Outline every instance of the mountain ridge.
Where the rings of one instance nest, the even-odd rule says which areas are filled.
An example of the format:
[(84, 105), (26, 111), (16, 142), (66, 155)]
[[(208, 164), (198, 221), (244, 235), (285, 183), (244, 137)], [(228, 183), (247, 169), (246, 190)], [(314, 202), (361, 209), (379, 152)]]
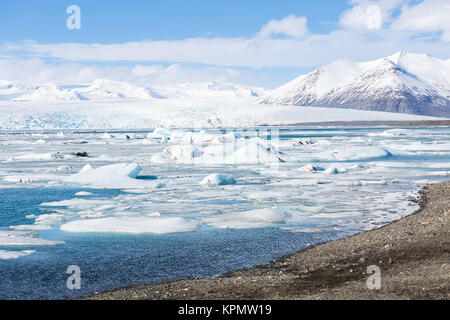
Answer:
[(450, 117), (450, 60), (442, 60), (423, 54), (412, 54), (401, 51), (387, 57), (375, 60), (363, 62), (354, 62), (347, 60), (338, 60), (327, 65), (321, 66), (309, 73), (298, 77), (290, 82), (272, 91), (258, 101), (263, 104), (279, 104), (305, 106), (344, 108), (372, 111), (380, 111), (404, 113), (444, 117)]

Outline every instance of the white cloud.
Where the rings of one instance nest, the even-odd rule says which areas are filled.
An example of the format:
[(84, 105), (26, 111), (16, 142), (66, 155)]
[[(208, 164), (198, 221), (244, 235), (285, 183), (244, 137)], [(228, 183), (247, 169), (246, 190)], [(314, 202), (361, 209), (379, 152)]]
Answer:
[(405, 2), (404, 0), (351, 0), (350, 2), (351, 8), (343, 12), (340, 16), (339, 23), (342, 27), (346, 28), (362, 30), (378, 30), (382, 28), (384, 24), (389, 23), (392, 19), (392, 14), (395, 9)]
[(282, 35), (298, 39), (302, 38), (308, 32), (307, 23), (307, 17), (298, 17), (292, 14), (280, 20), (275, 19), (270, 21), (262, 27), (257, 36), (261, 38), (269, 38), (276, 35)]
[(264, 67), (308, 67), (320, 65), (337, 59), (344, 58), (363, 61), (389, 55), (400, 50), (426, 53), (447, 59), (450, 51), (450, 43), (423, 41), (409, 38), (411, 33), (384, 28), (367, 37), (365, 33), (350, 29), (342, 29), (326, 34), (309, 34), (301, 39), (245, 38), (200, 38), (171, 41), (148, 41), (113, 44), (84, 44), (76, 43), (42, 44), (31, 42), (26, 42), (14, 45), (15, 50), (24, 56), (36, 56), (76, 62), (111, 62), (122, 61), (137, 64), (144, 62), (178, 64), (189, 62), (226, 68), (245, 67), (259, 68)]
[(129, 66), (102, 66), (88, 65), (81, 63), (68, 62), (58, 63), (47, 63), (38, 58), (26, 59), (0, 59), (0, 80), (6, 80), (34, 85), (45, 83), (55, 83), (59, 85), (68, 85), (89, 83), (96, 79), (103, 78), (120, 81), (126, 81), (142, 85), (162, 84), (166, 84), (188, 82), (206, 82), (213, 81), (242, 83), (246, 83), (254, 81), (251, 74), (246, 72), (240, 72), (230, 68), (217, 67), (195, 68), (189, 68), (174, 64), (167, 66), (157, 64), (151, 65), (144, 65), (140, 64)]
[(450, 42), (450, 2), (447, 0), (425, 0), (418, 4), (410, 6), (406, 5), (402, 7), (402, 11), (399, 17), (393, 22), (392, 27), (393, 30), (400, 30), (422, 32), (443, 32), (442, 37), (442, 41)]
[[(250, 71), (235, 70), (239, 67), (253, 68), (292, 67), (313, 67), (343, 58), (359, 61), (363, 61), (386, 56), (401, 50), (426, 53), (445, 59), (449, 59), (450, 45), (450, 23), (448, 18), (449, 6), (448, 0), (424, 0), (418, 4), (416, 0), (351, 0), (349, 9), (340, 16), (339, 24), (340, 28), (327, 34), (316, 34), (307, 31), (307, 18), (292, 15), (280, 20), (273, 20), (263, 26), (258, 34), (251, 38), (224, 38), (210, 37), (163, 41), (146, 41), (110, 44), (57, 43), (44, 44), (30, 41), (0, 45), (0, 78), (9, 79), (24, 78), (30, 81), (42, 82), (55, 81), (62, 83), (76, 83), (89, 82), (96, 78), (103, 78), (141, 83), (163, 83), (193, 81), (224, 81), (246, 83), (258, 83), (257, 76)], [(430, 41), (427, 32), (435, 33), (443, 31), (442, 41)], [(128, 62), (123, 66), (104, 66), (112, 62)], [(198, 68), (188, 68), (186, 62), (200, 64)], [(59, 63), (42, 62), (48, 59)], [(22, 59), (11, 58), (11, 56), (26, 57)], [(288, 36), (281, 38), (276, 35)], [(100, 66), (97, 62), (103, 62)]]

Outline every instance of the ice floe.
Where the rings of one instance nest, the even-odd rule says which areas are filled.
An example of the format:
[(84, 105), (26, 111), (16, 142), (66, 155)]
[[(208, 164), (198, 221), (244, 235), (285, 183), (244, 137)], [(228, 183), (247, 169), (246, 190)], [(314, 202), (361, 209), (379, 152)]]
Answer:
[(90, 196), (94, 195), (93, 193), (84, 191), (80, 191), (80, 192), (75, 193), (75, 196)]
[(47, 240), (45, 239), (35, 237), (33, 233), (26, 231), (10, 231), (0, 230), (0, 246), (51, 246), (64, 244), (64, 241)]
[(35, 250), (30, 250), (12, 251), (0, 250), (0, 260), (9, 260), (16, 259), (32, 254), (36, 252)]
[(249, 139), (240, 138), (235, 140), (232, 136), (228, 136), (233, 142), (227, 142), (227, 137), (223, 137), (224, 141), (214, 141), (210, 143), (203, 141), (203, 144), (188, 143), (171, 145), (165, 148), (162, 154), (157, 154), (150, 159), (154, 163), (160, 163), (171, 162), (191, 164), (249, 164), (268, 163), (272, 162), (276, 163), (285, 162), (284, 157), (271, 143), (257, 137)]
[(71, 221), (61, 225), (60, 229), (67, 232), (90, 233), (120, 233), (139, 234), (148, 233), (161, 234), (183, 232), (189, 232), (194, 231), (199, 228), (199, 223), (196, 221), (178, 217), (144, 216), (142, 217), (109, 217), (97, 219), (91, 219)]
[(83, 185), (88, 185), (93, 187), (114, 188), (153, 188), (162, 186), (159, 182), (149, 181), (141, 179), (137, 179), (139, 172), (142, 170), (138, 163), (119, 163), (117, 164), (107, 165), (96, 168), (92, 168), (92, 166), (88, 164), (83, 167), (78, 173), (70, 176), (63, 179), (64, 182), (75, 183)]
[(232, 175), (216, 173), (217, 174), (213, 174), (209, 175), (203, 179), (199, 184), (203, 185), (215, 186), (237, 184), (235, 179)]
[(231, 212), (204, 217), (203, 222), (211, 226), (218, 228), (246, 229), (255, 228), (261, 228), (286, 222), (290, 215), (279, 209), (266, 208), (264, 209), (259, 209), (237, 212)]

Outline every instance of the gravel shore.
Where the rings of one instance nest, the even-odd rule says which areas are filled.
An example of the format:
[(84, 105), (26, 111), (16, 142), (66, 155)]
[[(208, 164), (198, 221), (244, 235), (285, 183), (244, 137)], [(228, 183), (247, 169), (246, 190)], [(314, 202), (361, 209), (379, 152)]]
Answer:
[[(419, 299), (450, 299), (450, 182), (429, 185), (422, 192), (422, 197), (416, 200), (423, 206), (418, 212), (379, 229), (359, 234), (351, 237), (314, 246), (306, 250), (284, 256), (269, 264), (230, 273), (214, 279), (193, 279), (150, 285), (141, 285), (104, 292), (85, 298), (90, 299), (227, 299)], [(379, 266), (381, 274), (381, 288), (369, 290), (367, 286), (368, 273), (367, 268), (374, 265)]]

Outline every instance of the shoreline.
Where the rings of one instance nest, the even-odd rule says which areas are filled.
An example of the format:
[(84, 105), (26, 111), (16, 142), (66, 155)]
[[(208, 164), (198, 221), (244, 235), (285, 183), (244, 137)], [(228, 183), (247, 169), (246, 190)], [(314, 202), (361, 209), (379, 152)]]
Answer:
[[(319, 244), (297, 252), (283, 256), (268, 264), (226, 273), (217, 278), (199, 279), (188, 279), (156, 284), (132, 286), (108, 291), (81, 298), (96, 300), (131, 300), (135, 299), (164, 300), (209, 300), (222, 299), (226, 300), (279, 299), (293, 300), (298, 299), (341, 299), (345, 300), (364, 299), (450, 299), (450, 181), (428, 185), (420, 191), (421, 197), (414, 200), (421, 205), (421, 209), (414, 213), (380, 228), (360, 233), (350, 237)], [(367, 268), (373, 265), (379, 266), (381, 273), (381, 290), (369, 290), (366, 284), (368, 277)]]
[(402, 127), (429, 127), (427, 126), (445, 127), (450, 126), (450, 120), (445, 119), (441, 120), (429, 120), (407, 121), (344, 121), (322, 122), (309, 122), (287, 125), (288, 126), (345, 126), (371, 126)]

